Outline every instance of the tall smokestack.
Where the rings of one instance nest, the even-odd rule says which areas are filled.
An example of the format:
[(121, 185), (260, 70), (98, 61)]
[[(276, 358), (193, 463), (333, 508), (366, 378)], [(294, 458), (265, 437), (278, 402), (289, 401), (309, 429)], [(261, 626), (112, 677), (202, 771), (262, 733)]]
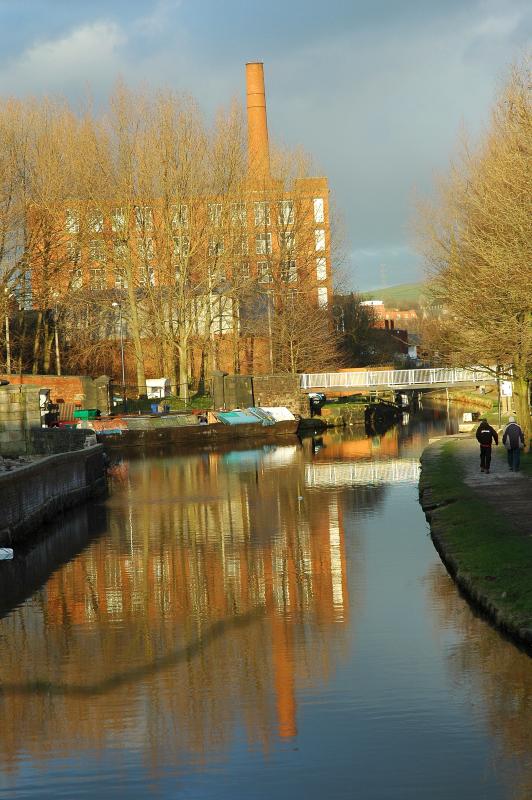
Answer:
[(246, 64), (247, 108), (248, 134), (248, 156), (250, 173), (262, 177), (267, 177), (270, 173), (270, 162), (265, 93), (263, 64), (259, 62)]

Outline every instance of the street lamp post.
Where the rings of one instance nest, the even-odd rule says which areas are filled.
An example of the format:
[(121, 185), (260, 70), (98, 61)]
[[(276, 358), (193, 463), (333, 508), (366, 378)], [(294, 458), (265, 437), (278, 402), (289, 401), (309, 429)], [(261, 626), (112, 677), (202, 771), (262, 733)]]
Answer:
[(125, 378), (125, 371), (124, 348), (123, 327), (122, 312), (122, 308), (121, 304), (117, 302), (113, 302), (112, 306), (119, 309), (119, 325), (120, 337), (121, 359), (122, 386), (122, 390), (123, 406), (125, 412), (127, 409), (126, 391)]
[(51, 294), (54, 300), (54, 340), (55, 346), (56, 368), (56, 372), (58, 376), (61, 376), (61, 365), (60, 352), (58, 330), (58, 301), (59, 293), (55, 291)]
[(6, 374), (11, 374), (11, 357), (10, 334), (9, 309), (9, 299), (13, 296), (9, 291), (7, 287), (4, 288), (5, 302), (5, 328), (6, 350)]

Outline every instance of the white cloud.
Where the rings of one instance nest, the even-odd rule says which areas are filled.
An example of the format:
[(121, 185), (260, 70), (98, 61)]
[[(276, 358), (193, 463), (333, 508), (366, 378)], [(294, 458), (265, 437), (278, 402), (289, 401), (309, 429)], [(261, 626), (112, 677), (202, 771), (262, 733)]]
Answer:
[(113, 83), (119, 70), (120, 55), (119, 51), (125, 41), (125, 36), (114, 22), (98, 21), (93, 23), (76, 28), (63, 37), (33, 44), (18, 57), (10, 62), (0, 74), (0, 92), (6, 94), (44, 91), (48, 93), (66, 91), (73, 87), (79, 88), (87, 84)]
[(473, 33), (482, 37), (506, 37), (512, 34), (518, 27), (522, 19), (522, 15), (518, 13), (507, 15), (494, 15), (488, 16), (484, 19), (473, 29)]

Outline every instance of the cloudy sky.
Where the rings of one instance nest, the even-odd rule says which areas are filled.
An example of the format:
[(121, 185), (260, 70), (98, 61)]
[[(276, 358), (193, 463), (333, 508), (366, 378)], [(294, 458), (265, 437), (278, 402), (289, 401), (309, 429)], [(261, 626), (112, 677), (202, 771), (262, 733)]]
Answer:
[(527, 0), (241, 0), (0, 0), (0, 94), (62, 93), (74, 99), (85, 94), (89, 85), (95, 98), (102, 100), (120, 74), (134, 85), (171, 86), (194, 93), (207, 113), (236, 96), (245, 101), (244, 62), (265, 61), (270, 135), (289, 145), (301, 144), (312, 153), (320, 171), (329, 177), (336, 205), (343, 215), (349, 250), (348, 274), (351, 287), (365, 289), (420, 279), (423, 267), (412, 249), (409, 230), (414, 193), (429, 193), (435, 172), (443, 170), (454, 152), (461, 127), (476, 135), (487, 120), (489, 109), (510, 63), (523, 54), (530, 41), (532, 14)]

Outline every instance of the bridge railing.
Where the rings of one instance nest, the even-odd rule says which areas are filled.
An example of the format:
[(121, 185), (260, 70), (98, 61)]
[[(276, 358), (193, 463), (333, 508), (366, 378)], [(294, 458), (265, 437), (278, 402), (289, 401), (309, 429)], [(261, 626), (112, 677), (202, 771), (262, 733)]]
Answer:
[(309, 373), (300, 375), (300, 385), (302, 390), (341, 388), (352, 388), (395, 387), (437, 385), (447, 386), (463, 383), (479, 383), (492, 382), (496, 379), (484, 370), (455, 368), (421, 368), (423, 369), (368, 371), (324, 373)]
[(417, 483), (419, 479), (420, 464), (418, 459), (410, 458), (384, 460), (364, 461), (357, 463), (347, 463), (337, 462), (318, 464), (306, 464), (305, 469), (305, 486), (309, 488), (320, 487), (338, 487), (345, 486), (403, 482)]

